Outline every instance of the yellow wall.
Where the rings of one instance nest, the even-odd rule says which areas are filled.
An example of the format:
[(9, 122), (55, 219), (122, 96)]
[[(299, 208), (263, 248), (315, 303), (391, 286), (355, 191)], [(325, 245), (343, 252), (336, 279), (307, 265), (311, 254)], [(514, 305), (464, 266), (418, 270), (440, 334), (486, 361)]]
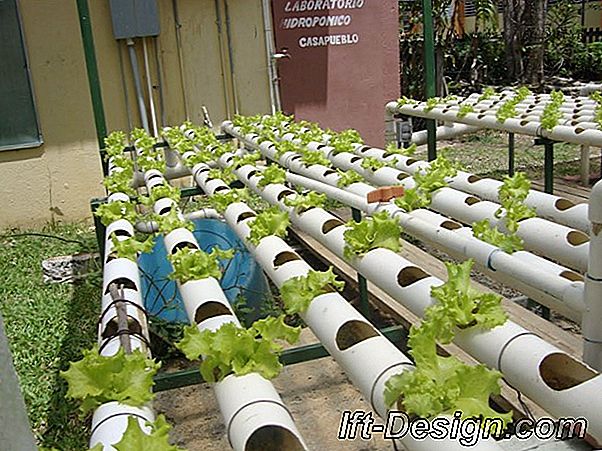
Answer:
[[(0, 152), (0, 228), (37, 225), (52, 221), (73, 221), (89, 217), (89, 198), (103, 194), (95, 128), (76, 4), (75, 0), (56, 0), (52, 1), (20, 0), (20, 7), (35, 97), (44, 144), (34, 149)], [(225, 0), (218, 0), (222, 22), (222, 63), (217, 29), (215, 0), (177, 0), (182, 38), (182, 47), (185, 87), (181, 83), (172, 0), (158, 0), (161, 22), (161, 33), (156, 42), (148, 38), (152, 84), (157, 84), (154, 45), (158, 45), (167, 124), (181, 123), (185, 118), (183, 94), (187, 95), (190, 120), (201, 122), (201, 106), (206, 106), (216, 126), (226, 118), (226, 111), (234, 113), (234, 91), (240, 113), (249, 114), (269, 111), (269, 92), (261, 4), (261, 0), (227, 0), (230, 14), (234, 77), (230, 76), (225, 19)], [(128, 54), (124, 42), (117, 43), (113, 37), (108, 0), (88, 0), (90, 10), (104, 106), (108, 130), (128, 129), (128, 108), (134, 127), (140, 124)], [(127, 109), (120, 67), (119, 52), (122, 56), (128, 99)], [(144, 73), (141, 41), (137, 40), (135, 45), (141, 72)], [(161, 122), (158, 92), (154, 90), (159, 126)], [(146, 79), (142, 78), (144, 93), (147, 102)], [(226, 105), (226, 89), (230, 104)]]

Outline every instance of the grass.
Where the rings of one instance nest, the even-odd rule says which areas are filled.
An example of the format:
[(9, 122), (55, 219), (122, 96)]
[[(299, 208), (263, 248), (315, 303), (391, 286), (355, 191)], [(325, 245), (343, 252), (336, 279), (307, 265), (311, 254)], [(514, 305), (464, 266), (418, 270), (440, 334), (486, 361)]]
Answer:
[(39, 445), (47, 447), (55, 447), (63, 451), (88, 449), (89, 424), (86, 419), (78, 417), (76, 402), (65, 399), (66, 384), (59, 376), (58, 371), (67, 369), (69, 362), (80, 358), (81, 349), (88, 348), (95, 342), (96, 326), (99, 310), (100, 274), (94, 274), (76, 283), (70, 284), (43, 283), (41, 261), (49, 257), (76, 253), (95, 249), (94, 232), (86, 226), (71, 225), (45, 228), (34, 232), (62, 237), (73, 242), (65, 242), (55, 238), (28, 235), (26, 230), (0, 232), (0, 311), (3, 316), (14, 362), (27, 408), (31, 425)]
[[(457, 138), (453, 141), (445, 141), (438, 143), (438, 153), (445, 148), (448, 157), (461, 163), (466, 171), (483, 175), (489, 175), (499, 179), (507, 173), (508, 163), (508, 137), (506, 133), (488, 130), (483, 130), (478, 132)], [(533, 178), (543, 178), (544, 151), (543, 146), (534, 145), (533, 138), (525, 135), (515, 135), (515, 170), (520, 171), (525, 171)], [(578, 159), (580, 155), (580, 146), (573, 144), (559, 143), (554, 146), (554, 163), (561, 165)], [(417, 157), (426, 159), (426, 146), (416, 153)]]

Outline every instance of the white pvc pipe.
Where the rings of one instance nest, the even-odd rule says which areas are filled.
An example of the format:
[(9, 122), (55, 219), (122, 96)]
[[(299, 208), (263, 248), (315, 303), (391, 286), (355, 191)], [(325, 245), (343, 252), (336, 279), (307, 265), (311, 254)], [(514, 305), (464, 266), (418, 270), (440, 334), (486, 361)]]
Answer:
[[(398, 349), (360, 314), (354, 307), (337, 292), (318, 295), (312, 302), (306, 312), (300, 313), (301, 317), (335, 360), (339, 363), (355, 386), (359, 388), (365, 398), (382, 418), (386, 418), (387, 409), (384, 402), (384, 385), (390, 377), (412, 367), (411, 360)], [(304, 276), (312, 269), (281, 238), (269, 236), (260, 240), (258, 246), (253, 246), (246, 242), (247, 246), (272, 281), (279, 287), (292, 277)], [(233, 203), (225, 211), (225, 219), (241, 240), (246, 240), (250, 233), (249, 223), (253, 220), (255, 212), (243, 203)], [(426, 444), (418, 442), (408, 436), (400, 441), (411, 450), (426, 450)], [(196, 181), (209, 195), (213, 192), (204, 179), (202, 173), (195, 166)], [(496, 442), (488, 441), (479, 444), (476, 449), (483, 450), (493, 450), (500, 449)], [(462, 449), (456, 440), (446, 440), (438, 443), (448, 449)], [(356, 330), (356, 336), (353, 342), (342, 341), (341, 334), (346, 335)], [(289, 260), (277, 265), (278, 257), (287, 253)]]
[(602, 370), (602, 233), (602, 182), (598, 182), (593, 188), (590, 195), (590, 202), (589, 219), (591, 223), (589, 262), (585, 282), (585, 302), (586, 310), (583, 317), (582, 330), (584, 341), (584, 360), (598, 370)]
[[(228, 439), (233, 449), (240, 451), (248, 450), (255, 446), (266, 446), (265, 442), (270, 436), (264, 436), (262, 430), (269, 429), (273, 431), (272, 437), (278, 434), (290, 441), (289, 450), (302, 450), (307, 449), (289, 411), (270, 382), (255, 372), (245, 376), (230, 375), (214, 385), (216, 396), (226, 427)], [(227, 323), (233, 323), (240, 328), (240, 324), (218, 282), (212, 276), (205, 279), (188, 281), (184, 283), (176, 282), (181, 295), (191, 324), (196, 324), (199, 330), (215, 330)], [(178, 228), (164, 236), (166, 251), (172, 255), (180, 245), (192, 246), (201, 249), (192, 232), (184, 228)], [(151, 170), (144, 174), (147, 187), (150, 194), (154, 187), (167, 182)], [(172, 199), (162, 198), (155, 202), (153, 208), (157, 214), (164, 208), (163, 203), (172, 204), (172, 208), (178, 208)], [(211, 312), (203, 308), (211, 304)], [(156, 179), (162, 179), (161, 184), (156, 184)], [(221, 314), (215, 315), (216, 309), (221, 310)], [(182, 215), (178, 209), (178, 216)]]
[[(598, 440), (602, 439), (602, 411), (590, 400), (596, 397), (602, 389), (602, 377), (582, 363), (518, 325), (509, 320), (505, 324), (488, 331), (469, 330), (460, 332), (454, 342), (480, 361), (494, 368), (503, 369), (507, 381), (555, 416), (585, 416), (589, 421), (589, 433)], [(417, 315), (421, 317), (425, 310), (433, 301), (430, 296), (430, 290), (443, 282), (393, 252), (385, 249), (377, 249), (367, 254), (365, 258), (348, 261), (355, 269)], [(289, 212), (292, 222), (340, 257), (344, 258), (344, 226), (335, 227), (324, 233), (323, 225), (327, 221), (337, 221), (338, 219), (320, 208), (313, 208), (299, 217), (277, 197), (283, 185), (270, 185), (262, 190), (257, 187), (259, 176), (246, 177), (253, 168), (246, 166), (235, 171), (239, 179), (267, 201)]]
[[(327, 196), (370, 214), (377, 208), (388, 210), (390, 214), (395, 215), (408, 232), (419, 238), (441, 247), (453, 255), (464, 257), (468, 256), (474, 258), (479, 265), (493, 272), (494, 277), (502, 273), (501, 278), (507, 280), (508, 276), (517, 279), (523, 284), (530, 287), (530, 294), (540, 292), (535, 298), (545, 303), (554, 297), (566, 306), (560, 311), (565, 311), (576, 305), (582, 305), (583, 284), (571, 278), (560, 277), (558, 270), (548, 274), (540, 269), (549, 267), (549, 265), (541, 265), (535, 267), (499, 250), (495, 247), (470, 236), (460, 236), (442, 226), (435, 226), (417, 218), (413, 213), (407, 214), (392, 204), (378, 205), (368, 205), (365, 195), (374, 188), (362, 183), (352, 184), (345, 190), (305, 177), (293, 174), (287, 174), (287, 180), (309, 189), (327, 194)], [(275, 149), (264, 141), (259, 147), (254, 141), (245, 141), (246, 144), (265, 153), (265, 156), (274, 158)], [(284, 165), (292, 165), (295, 156), (291, 151), (281, 157), (279, 162)], [(323, 175), (324, 180), (335, 185), (339, 175), (331, 174), (327, 176)], [(231, 127), (226, 126), (224, 131), (231, 132)]]

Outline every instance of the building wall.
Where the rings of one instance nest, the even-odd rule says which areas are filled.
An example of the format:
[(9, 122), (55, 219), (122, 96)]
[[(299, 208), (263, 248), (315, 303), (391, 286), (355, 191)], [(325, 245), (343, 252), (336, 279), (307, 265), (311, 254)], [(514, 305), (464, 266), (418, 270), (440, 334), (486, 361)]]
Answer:
[[(0, 228), (29, 226), (59, 221), (73, 221), (89, 218), (89, 199), (104, 194), (101, 168), (77, 8), (75, 0), (56, 0), (52, 1), (20, 0), (20, 8), (40, 126), (44, 144), (38, 148), (0, 152)], [(180, 74), (172, 0), (158, 0), (161, 22), (161, 33), (157, 40), (147, 39), (152, 85), (158, 85), (154, 46), (158, 45), (165, 110), (162, 116), (159, 106), (158, 89), (153, 90), (160, 126), (163, 115), (167, 125), (185, 121), (184, 92), (188, 99), (188, 117), (197, 123), (202, 120), (201, 106), (207, 106), (215, 126), (237, 110), (245, 114), (269, 112), (270, 105), (261, 0), (176, 0), (181, 27), (184, 76)], [(129, 59), (125, 43), (114, 41), (108, 0), (88, 0), (108, 131), (140, 125)], [(225, 8), (227, 2), (230, 17), (233, 77), (231, 73), (227, 42)], [(144, 72), (142, 46), (139, 39), (135, 43), (140, 69)], [(221, 45), (216, 22), (216, 4), (219, 5), (222, 26)], [(143, 75), (144, 96), (147, 102), (146, 79)], [(125, 89), (120, 67), (125, 73)]]

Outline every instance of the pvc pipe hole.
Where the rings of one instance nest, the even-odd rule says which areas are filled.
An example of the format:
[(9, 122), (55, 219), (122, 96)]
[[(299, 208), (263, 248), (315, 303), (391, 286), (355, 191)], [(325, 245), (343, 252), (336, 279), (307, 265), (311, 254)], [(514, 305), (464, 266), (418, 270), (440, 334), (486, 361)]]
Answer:
[(449, 230), (454, 230), (462, 228), (462, 225), (456, 222), (448, 220), (445, 221), (440, 224), (441, 228), (442, 227)]
[(579, 134), (585, 131), (585, 129), (581, 127), (577, 127), (576, 129), (575, 127), (575, 134)]
[(329, 232), (337, 227), (344, 225), (345, 224), (341, 221), (336, 219), (331, 219), (324, 222), (321, 229), (323, 234), (325, 234)]
[(296, 155), (292, 157), (291, 156), (290, 161), (295, 161), (301, 159), (301, 156), (300, 155)]
[(402, 180), (406, 179), (409, 175), (410, 174), (400, 173), (399, 173), (396, 178), (401, 181)]
[(326, 146), (327, 148), (327, 144), (321, 144), (317, 146), (317, 150), (321, 150), (325, 148)]
[(479, 119), (483, 119), (485, 116), (485, 114), (480, 114), (476, 117)]
[(575, 204), (567, 199), (563, 198), (559, 198), (554, 204), (555, 208), (561, 211), (564, 211), (575, 206)]
[(562, 391), (579, 385), (597, 376), (598, 374), (580, 362), (573, 359), (568, 355), (563, 353), (552, 353), (544, 358), (539, 366), (540, 375), (545, 384), (552, 389), (556, 391)]
[(524, 126), (528, 125), (530, 121), (526, 120), (522, 120), (519, 124), (521, 125), (519, 126)]
[(237, 218), (236, 222), (239, 223), (244, 220), (252, 217), (256, 217), (256, 214), (252, 212), (242, 212)]
[(327, 171), (326, 169), (322, 175), (324, 177), (328, 176), (329, 175), (335, 174), (337, 172), (331, 169), (327, 169)]
[(406, 160), (406, 166), (409, 166), (417, 162), (418, 160), (410, 158), (411, 159)]
[(131, 279), (124, 277), (119, 277), (110, 281), (107, 285), (107, 287), (104, 294), (109, 294), (109, 287), (113, 284), (114, 284), (118, 287), (123, 287), (123, 289), (130, 289), (135, 291), (139, 291), (135, 283)]
[(278, 195), (277, 197), (278, 201), (282, 201), (282, 199), (286, 196), (293, 194), (295, 194), (295, 192), (289, 189), (283, 189)]
[(357, 320), (352, 320), (343, 324), (338, 330), (336, 336), (336, 343), (339, 350), (343, 351), (369, 338), (374, 337), (379, 335), (377, 331), (369, 324), (365, 322)]
[(226, 186), (221, 186), (217, 187), (214, 191), (214, 193), (216, 193), (220, 191), (227, 190), (228, 190), (230, 189)]
[(257, 170), (254, 170), (250, 171), (247, 175), (247, 180), (249, 180), (259, 172)]
[(407, 266), (401, 270), (398, 274), (397, 279), (399, 285), (404, 288), (410, 286), (412, 284), (430, 276), (429, 274), (424, 271), (420, 268), (415, 266)]
[(481, 202), (481, 200), (473, 196), (468, 196), (464, 201), (464, 203), (470, 206), (475, 204)]
[(207, 167), (204, 167), (200, 169), (197, 172), (197, 174), (202, 174), (202, 173), (210, 171), (211, 170)]
[[(118, 324), (118, 320), (115, 316), (107, 324), (102, 334), (102, 338), (105, 339), (115, 336), (118, 332), (119, 328)], [(135, 318), (127, 314), (127, 329), (137, 335), (142, 335), (142, 329), (139, 321)]]
[(181, 241), (174, 245), (172, 249), (171, 248), (171, 253), (172, 255), (176, 253), (179, 250), (184, 248), (188, 248), (197, 250), (199, 249), (197, 244), (192, 242), (186, 241)]
[(155, 173), (151, 174), (148, 178), (148, 182), (149, 181), (155, 178), (162, 178), (162, 175)]
[(350, 159), (350, 163), (354, 163), (362, 159), (360, 158), (362, 157), (355, 156)]
[(371, 149), (371, 147), (369, 146), (363, 145), (365, 146), (360, 147), (359, 151), (360, 153), (364, 153)]
[(468, 182), (472, 184), (473, 183), (477, 182), (478, 181), (482, 178), (475, 175), (470, 175), (467, 179)]
[(244, 450), (247, 451), (303, 451), (305, 448), (297, 436), (294, 435), (290, 430), (278, 425), (266, 425), (254, 431), (246, 442)]
[(223, 315), (232, 315), (232, 313), (224, 304), (214, 301), (210, 301), (205, 303), (198, 307), (195, 313), (195, 321), (197, 325), (204, 321), (210, 318)]
[(274, 268), (277, 268), (288, 262), (297, 260), (301, 260), (299, 256), (293, 252), (287, 251), (283, 251), (276, 255), (276, 256), (273, 261), (273, 264)]
[(583, 282), (584, 278), (579, 274), (572, 271), (566, 270), (560, 273), (560, 277), (562, 277), (568, 280), (578, 282)]
[(169, 205), (161, 209), (158, 213), (161, 217), (162, 216), (169, 213), (171, 210), (173, 206), (174, 205)]
[(589, 238), (587, 234), (584, 233), (579, 231), (573, 230), (567, 234), (566, 239), (568, 243), (574, 246), (576, 246), (589, 242)]
[(122, 229), (116, 229), (111, 232), (111, 235), (113, 235), (116, 237), (132, 237), (132, 235), (128, 230)]

